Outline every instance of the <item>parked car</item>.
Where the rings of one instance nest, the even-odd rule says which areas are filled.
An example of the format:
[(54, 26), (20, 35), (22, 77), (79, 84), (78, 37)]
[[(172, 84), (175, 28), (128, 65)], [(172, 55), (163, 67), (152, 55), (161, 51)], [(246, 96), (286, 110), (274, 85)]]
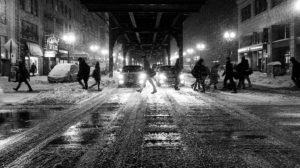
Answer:
[(48, 80), (50, 83), (57, 82), (73, 82), (77, 81), (77, 74), (79, 70), (79, 69), (78, 65), (74, 64), (67, 63), (69, 64), (58, 64), (52, 69), (48, 75)]
[(130, 86), (139, 86), (143, 84), (145, 82), (146, 78), (146, 73), (144, 72), (142, 67), (137, 65), (128, 65), (130, 66), (125, 66), (122, 68), (122, 72), (120, 72), (118, 79), (118, 81), (119, 87)]
[[(158, 86), (171, 86), (175, 85), (176, 80), (175, 67), (173, 66), (166, 65), (164, 66), (160, 66), (158, 70), (157, 69), (156, 81)], [(182, 74), (180, 74), (180, 85), (184, 85), (185, 84), (184, 75)]]

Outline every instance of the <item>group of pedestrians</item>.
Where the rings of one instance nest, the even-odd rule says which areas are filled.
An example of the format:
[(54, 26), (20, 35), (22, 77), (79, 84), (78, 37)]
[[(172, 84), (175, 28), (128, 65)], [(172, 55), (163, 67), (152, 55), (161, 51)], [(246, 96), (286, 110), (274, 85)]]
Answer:
[[(248, 60), (247, 60), (243, 56), (241, 61), (235, 68), (234, 66), (231, 62), (230, 56), (226, 58), (226, 63), (224, 72), (222, 76), (224, 76), (223, 86), (223, 90), (232, 90), (233, 93), (237, 93), (237, 89), (241, 88), (245, 89), (245, 82), (243, 81), (247, 80), (250, 88), (252, 85), (249, 76), (250, 75), (252, 74), (252, 70), (249, 66)], [(201, 90), (201, 92), (205, 92), (207, 88), (211, 88), (212, 84), (215, 90), (216, 88), (217, 90), (217, 85), (220, 77), (219, 73), (219, 69), (220, 65), (218, 62), (214, 63), (214, 64), (210, 70), (204, 63), (204, 59), (200, 59), (196, 64), (191, 72), (193, 76), (197, 80), (190, 86), (196, 91)], [(209, 84), (206, 87), (205, 82), (208, 77), (210, 80)], [(238, 85), (237, 87), (236, 84), (234, 80), (235, 78), (239, 80)], [(229, 80), (229, 85), (228, 83)]]
[[(85, 61), (83, 58), (79, 58), (78, 60), (79, 64), (79, 70), (77, 75), (77, 79), (79, 83), (82, 87), (84, 89), (88, 90), (88, 89), (93, 87), (97, 85), (98, 91), (102, 91), (102, 89), (100, 87), (101, 79), (100, 66), (99, 62), (96, 62), (95, 68), (92, 74), (93, 79), (94, 77), (95, 83), (89, 87), (88, 86), (88, 82), (90, 75), (90, 67)], [(82, 82), (83, 80), (83, 84)]]
[[(237, 89), (245, 89), (245, 80), (247, 80), (249, 87), (253, 87), (252, 86), (249, 76), (252, 74), (252, 70), (249, 66), (248, 60), (244, 57), (242, 57), (241, 62), (235, 67), (231, 62), (230, 56), (226, 58), (226, 63), (224, 72), (222, 76), (224, 76), (223, 86), (223, 90), (232, 90), (232, 93), (237, 93)], [(207, 87), (208, 89), (213, 85), (215, 90), (217, 89), (217, 85), (220, 77), (218, 72), (219, 72), (220, 63), (215, 63), (210, 70), (205, 64), (203, 59), (200, 59), (196, 64), (191, 72), (193, 76), (196, 80), (191, 87), (195, 90), (201, 90), (201, 92), (205, 92)], [(96, 64), (92, 76), (96, 82), (88, 88), (88, 82), (90, 75), (90, 68), (83, 58), (78, 58), (79, 66), (79, 71), (77, 75), (77, 80), (84, 90), (85, 89), (91, 88), (97, 85), (98, 91), (101, 91), (100, 84), (101, 80), (100, 65), (98, 61)], [(30, 92), (34, 91), (29, 83), (30, 79), (30, 74), (27, 69), (24, 62), (19, 62), (17, 74), (17, 79), (19, 83), (16, 88), (12, 88), (17, 92), (20, 87), (23, 82), (28, 86), (28, 91)], [(145, 86), (146, 81), (149, 81), (153, 88), (152, 94), (156, 93), (157, 91), (156, 87), (152, 79), (156, 74), (155, 70), (150, 67), (150, 64), (146, 57), (144, 60), (144, 67), (146, 74), (146, 78), (145, 82), (138, 91), (141, 92)], [(300, 64), (293, 56), (290, 60), (293, 65), (291, 78), (294, 83), (296, 87), (300, 88)], [(182, 70), (180, 63), (180, 59), (177, 59), (174, 68), (174, 72), (176, 77), (174, 89), (179, 91), (179, 85), (180, 81), (179, 77)], [(33, 64), (30, 69), (31, 72), (35, 72), (37, 67)], [(206, 87), (205, 82), (208, 76), (210, 81)], [(238, 79), (238, 86), (234, 80), (234, 79)]]

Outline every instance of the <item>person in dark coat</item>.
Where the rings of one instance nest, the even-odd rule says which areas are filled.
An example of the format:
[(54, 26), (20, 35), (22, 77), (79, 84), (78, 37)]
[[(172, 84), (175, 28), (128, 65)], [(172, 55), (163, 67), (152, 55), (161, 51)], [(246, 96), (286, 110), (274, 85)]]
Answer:
[(102, 91), (102, 89), (100, 89), (101, 76), (100, 69), (100, 65), (98, 61), (95, 66), (95, 68), (92, 74), (93, 79), (94, 77), (95, 82), (96, 83), (89, 87), (91, 88), (97, 85), (98, 87), (98, 91)]
[(234, 78), (234, 74), (233, 63), (232, 65), (230, 57), (227, 57), (227, 60), (225, 70), (223, 74), (223, 76), (225, 76), (224, 80), (223, 89), (227, 89), (227, 82), (229, 79), (231, 87), (233, 89), (233, 93), (237, 93), (236, 85), (233, 78)]
[(209, 74), (209, 70), (204, 64), (204, 60), (202, 59), (200, 59), (196, 64), (192, 71), (192, 75), (196, 78), (196, 82), (193, 85), (193, 89), (196, 90), (198, 86), (198, 90), (200, 90), (200, 84), (202, 87), (202, 91), (200, 92), (205, 92), (205, 80)]
[(153, 88), (152, 94), (156, 93), (157, 91), (156, 87), (152, 79), (155, 75), (156, 74), (154, 70), (152, 68), (151, 70), (150, 64), (146, 57), (144, 57), (144, 70), (146, 74), (146, 77), (145, 82), (141, 87), (141, 88), (136, 91), (141, 92), (142, 92), (143, 88), (144, 86), (145, 88), (146, 82), (147, 81), (149, 81), (150, 85), (151, 84)]
[(245, 89), (245, 79), (247, 80), (249, 87), (252, 87), (252, 85), (249, 77), (252, 72), (252, 70), (250, 68), (248, 60), (244, 57), (243, 56), (241, 62), (238, 66), (239, 77), (239, 81), (238, 88), (242, 88)]
[(32, 76), (35, 76), (35, 73), (37, 69), (36, 65), (33, 63), (32, 64), (30, 68), (30, 73), (32, 73)]
[[(88, 89), (88, 81), (90, 72), (90, 68), (88, 64), (87, 64), (83, 58), (78, 58), (79, 64), (79, 70), (77, 75), (77, 79), (79, 83), (83, 88), (84, 89)], [(82, 81), (83, 79), (84, 83), (83, 85)]]
[(18, 91), (18, 90), (23, 82), (27, 85), (29, 90), (27, 91), (32, 92), (33, 90), (28, 81), (29, 79), (30, 81), (30, 75), (28, 71), (25, 66), (25, 63), (24, 62), (20, 62), (19, 64), (17, 73), (18, 81), (19, 82), (17, 87), (16, 88), (12, 88), (16, 91)]
[(181, 66), (180, 65), (180, 61), (179, 57), (176, 61), (174, 68), (174, 72), (176, 77), (175, 86), (174, 85), (175, 90), (181, 90), (179, 89), (180, 79), (180, 74), (182, 70)]
[(289, 60), (291, 61), (293, 65), (292, 69), (292, 73), (291, 78), (295, 85), (299, 88), (300, 88), (300, 63), (293, 57)]
[(218, 89), (217, 88), (218, 81), (220, 77), (218, 73), (220, 64), (218, 63), (214, 65), (211, 69), (209, 77), (210, 78), (210, 82), (208, 86), (210, 88), (211, 85), (214, 85), (214, 89)]

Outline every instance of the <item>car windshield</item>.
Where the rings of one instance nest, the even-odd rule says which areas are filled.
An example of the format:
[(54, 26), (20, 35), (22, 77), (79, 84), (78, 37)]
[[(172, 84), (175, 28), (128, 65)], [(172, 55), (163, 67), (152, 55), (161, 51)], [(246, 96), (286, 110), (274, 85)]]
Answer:
[(123, 71), (121, 72), (138, 72), (142, 71), (142, 67), (140, 66), (125, 66), (124, 68), (123, 66)]
[(174, 70), (174, 66), (161, 66), (159, 69), (159, 71), (173, 71)]
[(70, 69), (71, 65), (69, 64), (59, 64), (57, 65), (52, 69), (51, 74), (58, 74), (63, 72), (67, 72), (71, 70)]

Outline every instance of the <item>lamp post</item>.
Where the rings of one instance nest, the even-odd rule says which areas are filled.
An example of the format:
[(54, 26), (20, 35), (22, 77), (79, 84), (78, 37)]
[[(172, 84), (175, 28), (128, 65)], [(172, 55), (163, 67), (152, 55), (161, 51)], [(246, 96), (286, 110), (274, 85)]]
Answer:
[(70, 47), (72, 43), (74, 43), (76, 38), (74, 34), (72, 33), (67, 33), (69, 34), (65, 34), (62, 39), (68, 44), (68, 63), (70, 63)]
[[(229, 43), (230, 43), (235, 40), (236, 36), (236, 33), (233, 31), (226, 31), (224, 34), (224, 39)], [(227, 56), (231, 57), (232, 53), (230, 46), (229, 45), (228, 50), (229, 55)]]
[(196, 46), (196, 47), (199, 51), (199, 55), (201, 59), (201, 51), (204, 51), (206, 49), (206, 45), (202, 43), (198, 43)]
[(99, 50), (99, 46), (97, 45), (91, 45), (90, 48), (91, 51), (94, 52), (94, 62), (95, 60), (95, 52)]

